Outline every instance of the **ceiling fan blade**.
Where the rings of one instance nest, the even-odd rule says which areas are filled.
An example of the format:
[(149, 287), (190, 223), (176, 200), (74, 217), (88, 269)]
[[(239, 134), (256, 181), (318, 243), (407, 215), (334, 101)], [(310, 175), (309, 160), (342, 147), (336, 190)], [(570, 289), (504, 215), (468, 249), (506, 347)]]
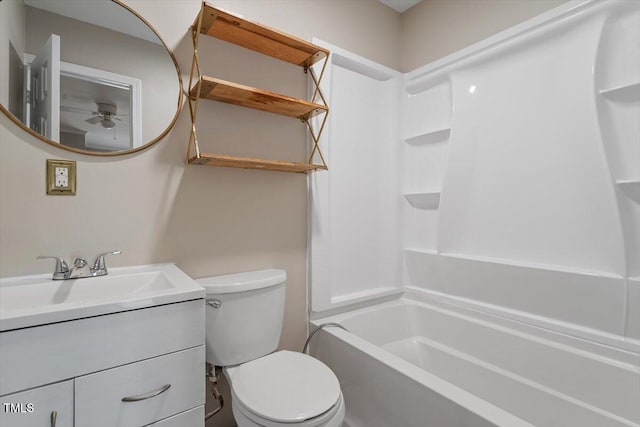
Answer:
[(92, 124), (96, 124), (100, 122), (101, 122), (102, 118), (100, 116), (96, 116), (86, 120), (84, 120), (88, 123)]
[(61, 105), (60, 110), (66, 112), (84, 114), (91, 115), (95, 115), (100, 113), (93, 111), (75, 107), (66, 106), (62, 106)]

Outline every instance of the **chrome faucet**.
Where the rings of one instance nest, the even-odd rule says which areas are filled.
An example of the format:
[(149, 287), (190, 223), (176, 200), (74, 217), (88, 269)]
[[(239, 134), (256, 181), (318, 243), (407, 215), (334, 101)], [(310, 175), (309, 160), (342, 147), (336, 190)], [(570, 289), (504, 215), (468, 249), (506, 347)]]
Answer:
[(118, 250), (119, 251), (106, 252), (96, 257), (93, 267), (89, 267), (87, 262), (83, 257), (75, 258), (70, 269), (66, 261), (62, 257), (52, 256), (38, 256), (37, 259), (56, 259), (56, 264), (52, 279), (55, 280), (64, 280), (80, 278), (95, 277), (103, 276), (108, 274), (105, 261), (105, 257), (108, 255), (117, 255), (122, 252)]

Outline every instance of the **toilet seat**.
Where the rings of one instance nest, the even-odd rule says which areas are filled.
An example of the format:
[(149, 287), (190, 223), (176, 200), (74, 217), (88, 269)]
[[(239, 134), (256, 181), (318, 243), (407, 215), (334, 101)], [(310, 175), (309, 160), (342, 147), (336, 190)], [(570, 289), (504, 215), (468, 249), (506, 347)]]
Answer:
[(289, 423), (281, 423), (259, 417), (240, 404), (235, 400), (236, 396), (232, 393), (232, 409), (233, 415), (239, 427), (296, 427), (342, 427), (345, 413), (345, 407), (343, 397), (341, 393), (338, 403), (325, 413), (310, 419), (299, 422)]
[(288, 351), (279, 351), (227, 370), (227, 374), (232, 388), (234, 409), (260, 425), (274, 425), (289, 424), (315, 426), (329, 420), (344, 408), (340, 386), (335, 374), (323, 363), (305, 354)]

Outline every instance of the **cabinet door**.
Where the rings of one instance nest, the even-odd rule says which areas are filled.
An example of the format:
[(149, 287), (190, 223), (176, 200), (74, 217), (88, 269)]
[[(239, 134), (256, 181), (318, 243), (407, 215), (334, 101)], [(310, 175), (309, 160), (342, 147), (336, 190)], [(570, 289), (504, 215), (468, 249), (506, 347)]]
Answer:
[(204, 410), (204, 406), (200, 406), (184, 412), (149, 425), (148, 427), (204, 427), (204, 418), (205, 414)]
[(152, 423), (204, 404), (205, 392), (203, 377), (205, 368), (204, 345), (158, 357), (80, 377), (75, 379), (75, 422), (78, 427), (138, 427)]
[(72, 380), (62, 382), (0, 397), (0, 426), (15, 427), (72, 427), (74, 414), (73, 401), (74, 386)]

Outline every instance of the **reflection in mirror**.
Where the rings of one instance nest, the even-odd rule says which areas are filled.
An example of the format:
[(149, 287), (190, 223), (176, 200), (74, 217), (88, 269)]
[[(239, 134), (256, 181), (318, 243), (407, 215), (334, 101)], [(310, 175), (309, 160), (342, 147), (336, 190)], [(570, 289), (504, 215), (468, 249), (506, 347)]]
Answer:
[(49, 142), (78, 151), (96, 153), (113, 153), (134, 151), (162, 137), (174, 123), (181, 103), (181, 83), (175, 60), (155, 32), (138, 17), (120, 4), (110, 0), (0, 0), (0, 88), (0, 104), (17, 120)]

